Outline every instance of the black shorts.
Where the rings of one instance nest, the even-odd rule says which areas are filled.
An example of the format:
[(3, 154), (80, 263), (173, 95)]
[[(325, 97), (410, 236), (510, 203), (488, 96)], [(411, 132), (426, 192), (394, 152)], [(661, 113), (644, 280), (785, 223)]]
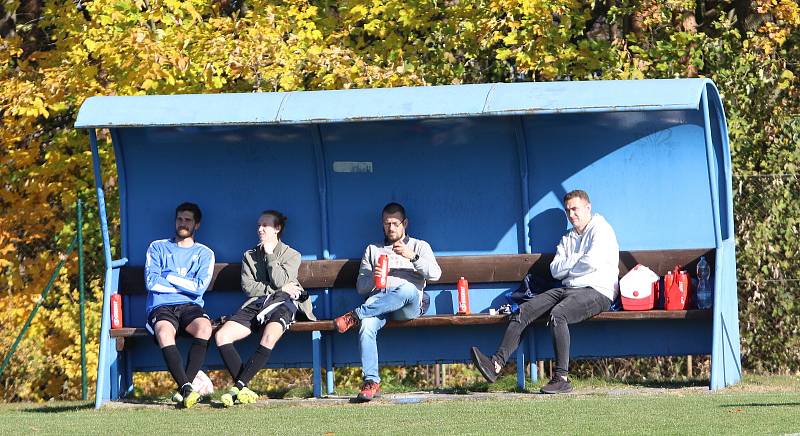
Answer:
[(160, 321), (168, 321), (176, 330), (179, 334), (184, 333), (187, 326), (196, 319), (202, 317), (210, 320), (209, 316), (200, 305), (192, 303), (186, 303), (184, 304), (159, 306), (151, 311), (148, 315), (148, 319), (145, 327), (150, 334), (154, 335), (155, 324)]
[(267, 297), (260, 297), (240, 309), (226, 321), (234, 321), (248, 328), (252, 331), (258, 331), (271, 322), (277, 322), (282, 324), (284, 332), (288, 329), (290, 325), (294, 323), (296, 310), (292, 310), (287, 304), (281, 304), (277, 307), (268, 315), (263, 323), (257, 320), (257, 315), (265, 308), (264, 303)]

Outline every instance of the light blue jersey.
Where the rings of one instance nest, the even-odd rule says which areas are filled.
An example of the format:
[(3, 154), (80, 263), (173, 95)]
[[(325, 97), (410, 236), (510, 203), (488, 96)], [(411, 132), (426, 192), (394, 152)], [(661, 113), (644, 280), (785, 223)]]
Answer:
[(179, 247), (172, 238), (153, 241), (148, 247), (144, 272), (146, 286), (148, 290), (146, 305), (146, 315), (159, 306), (193, 303), (204, 306), (203, 295), (210, 283), (215, 263), (215, 257), (213, 251), (205, 245), (195, 242), (191, 247), (185, 248)]

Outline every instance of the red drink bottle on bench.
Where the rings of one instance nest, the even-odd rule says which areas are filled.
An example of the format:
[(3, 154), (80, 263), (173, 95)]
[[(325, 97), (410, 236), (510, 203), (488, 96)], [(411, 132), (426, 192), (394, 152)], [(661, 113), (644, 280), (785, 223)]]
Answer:
[(121, 296), (119, 293), (111, 295), (110, 305), (111, 303), (111, 329), (118, 329), (122, 327), (122, 305)]
[[(375, 283), (375, 288), (380, 289), (385, 289), (387, 286), (387, 280), (389, 268), (389, 262), (388, 255), (384, 254), (379, 256), (378, 261), (376, 266)], [(383, 272), (380, 276), (376, 273), (379, 271)]]
[(470, 315), (469, 298), (468, 281), (464, 277), (460, 277), (457, 283), (458, 307), (458, 314), (466, 315)]

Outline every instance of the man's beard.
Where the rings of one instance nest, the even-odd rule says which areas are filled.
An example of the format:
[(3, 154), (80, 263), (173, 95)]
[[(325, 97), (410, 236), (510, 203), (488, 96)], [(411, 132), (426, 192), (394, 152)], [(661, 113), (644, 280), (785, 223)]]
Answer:
[(403, 235), (398, 235), (394, 237), (390, 236), (389, 234), (385, 234), (385, 238), (388, 242), (393, 243), (394, 243), (402, 239), (403, 237)]
[(185, 239), (186, 238), (193, 237), (194, 233), (194, 229), (188, 229), (183, 228), (179, 229), (176, 229), (176, 235), (177, 237)]

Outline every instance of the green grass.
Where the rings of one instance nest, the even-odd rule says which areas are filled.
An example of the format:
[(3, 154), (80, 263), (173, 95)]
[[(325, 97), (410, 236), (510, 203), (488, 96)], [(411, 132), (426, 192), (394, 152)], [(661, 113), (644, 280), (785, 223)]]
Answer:
[(573, 434), (783, 434), (800, 432), (800, 380), (796, 377), (749, 377), (740, 385), (712, 393), (697, 385), (692, 387), (654, 386), (593, 379), (575, 382), (578, 394), (552, 396), (495, 392), (469, 394), (464, 387), (451, 390), (465, 395), (432, 395), (433, 399), (424, 402), (400, 404), (389, 400), (367, 404), (351, 404), (341, 400), (289, 401), (271, 400), (263, 403), (226, 409), (205, 405), (189, 410), (179, 410), (164, 406), (115, 405), (96, 412), (89, 403), (63, 402), (42, 404), (11, 404), (0, 406), (0, 434), (189, 434), (319, 434), (519, 434), (542, 433)]

